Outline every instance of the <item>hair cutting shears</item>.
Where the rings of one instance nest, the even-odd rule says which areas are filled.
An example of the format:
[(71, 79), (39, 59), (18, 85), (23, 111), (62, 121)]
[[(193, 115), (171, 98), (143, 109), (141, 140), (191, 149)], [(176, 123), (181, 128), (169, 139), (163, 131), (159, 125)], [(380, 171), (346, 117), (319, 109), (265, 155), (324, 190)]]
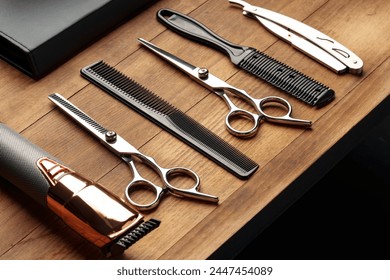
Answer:
[[(153, 44), (139, 37), (138, 41), (160, 56), (187, 74), (196, 81), (212, 91), (223, 99), (227, 104), (230, 110), (225, 119), (225, 123), (228, 129), (233, 135), (241, 137), (251, 137), (256, 134), (262, 120), (266, 120), (272, 122), (277, 123), (310, 127), (312, 122), (308, 120), (297, 119), (291, 117), (292, 108), (289, 102), (282, 98), (275, 96), (270, 96), (258, 99), (251, 96), (244, 90), (232, 86), (208, 72), (208, 69), (196, 67), (185, 61), (165, 51)], [(254, 107), (256, 111), (256, 113), (237, 107), (228, 96), (227, 92), (231, 93), (236, 96), (246, 101)], [(279, 116), (270, 115), (264, 111), (265, 107), (270, 105), (273, 106), (283, 107), (287, 112), (285, 115)], [(233, 123), (237, 118), (249, 120), (252, 124), (251, 129), (239, 129), (234, 127)]]
[[(163, 195), (168, 192), (179, 197), (185, 197), (212, 202), (218, 202), (218, 197), (211, 195), (199, 192), (200, 184), (199, 176), (193, 171), (187, 168), (182, 167), (166, 168), (160, 167), (153, 158), (142, 153), (115, 132), (111, 130), (106, 129), (70, 102), (57, 93), (49, 94), (49, 99), (76, 121), (100, 140), (103, 145), (120, 157), (128, 164), (132, 172), (133, 178), (127, 186), (125, 190), (125, 196), (129, 203), (139, 210), (148, 210), (152, 209), (158, 205)], [(162, 187), (159, 186), (141, 176), (136, 167), (134, 160), (136, 158), (153, 169), (159, 176), (162, 182)], [(141, 189), (152, 190), (156, 196), (153, 201), (146, 204), (135, 202), (131, 195), (134, 192)], [(184, 178), (190, 180), (194, 183), (192, 187), (187, 189), (178, 188), (171, 184), (171, 180), (178, 177)]]

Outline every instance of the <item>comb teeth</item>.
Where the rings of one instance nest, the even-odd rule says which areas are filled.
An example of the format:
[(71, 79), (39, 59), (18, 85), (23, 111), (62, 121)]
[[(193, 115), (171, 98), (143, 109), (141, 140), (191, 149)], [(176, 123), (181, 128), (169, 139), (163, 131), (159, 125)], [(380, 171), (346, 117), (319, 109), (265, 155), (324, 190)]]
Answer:
[(112, 256), (120, 255), (121, 254), (127, 249), (138, 241), (143, 237), (159, 226), (161, 222), (158, 220), (153, 218), (148, 221), (143, 223), (133, 230), (129, 232), (114, 243), (110, 248), (108, 254)]
[(148, 107), (157, 113), (168, 115), (176, 110), (173, 106), (161, 98), (157, 96), (139, 84), (112, 67), (102, 61), (84, 69), (88, 72), (109, 85), (118, 90), (128, 97)]
[(267, 55), (256, 50), (253, 50), (251, 54), (250, 54), (241, 61), (238, 66), (247, 71), (255, 75), (297, 98), (304, 102), (313, 106), (322, 106), (334, 99), (334, 91), (331, 89), (307, 76), (287, 65)]
[(52, 94), (48, 97), (52, 100), (56, 102), (63, 107), (69, 110), (83, 120), (93, 127), (95, 129), (100, 132), (100, 133), (105, 134), (108, 130), (102, 126), (94, 120), (72, 104), (60, 96), (56, 94)]

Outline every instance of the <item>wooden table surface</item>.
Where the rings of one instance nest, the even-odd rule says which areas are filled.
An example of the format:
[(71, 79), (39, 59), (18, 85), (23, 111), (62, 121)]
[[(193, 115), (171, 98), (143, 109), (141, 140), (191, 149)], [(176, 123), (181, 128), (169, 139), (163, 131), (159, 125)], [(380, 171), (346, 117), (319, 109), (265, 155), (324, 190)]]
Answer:
[[(250, 0), (251, 4), (279, 12), (304, 22), (337, 40), (355, 52), (364, 62), (364, 73), (360, 76), (349, 74), (338, 75), (296, 50), (267, 31), (255, 20), (241, 15), (241, 9), (229, 4), (227, 0), (194, 0), (190, 1), (160, 0), (84, 50), (41, 80), (34, 81), (5, 62), (0, 60), (0, 120), (83, 175), (98, 182), (120, 197), (131, 175), (126, 164), (65, 115), (48, 100), (48, 95), (55, 92), (60, 93), (107, 128), (114, 129), (142, 152), (153, 157), (163, 166), (186, 166), (198, 173), (201, 179), (201, 191), (219, 196), (219, 205), (166, 196), (156, 210), (144, 214), (146, 220), (152, 217), (162, 220), (160, 227), (127, 250), (121, 259), (186, 259), (233, 258), (236, 253), (326, 173), (362, 138), (383, 115), (389, 113), (390, 71), (390, 2), (386, 0), (314, 0), (272, 1)], [(162, 97), (256, 161), (261, 167), (247, 180), (239, 179), (173, 136), (85, 80), (79, 73), (81, 68), (99, 60), (103, 60)], [(56, 216), (36, 203), (2, 179), (0, 185), (0, 259), (105, 259), (98, 250), (73, 231)], [(226, 56), (215, 50), (186, 39), (167, 29), (155, 19), (155, 14), (161, 8), (170, 8), (195, 18), (223, 37), (235, 43), (254, 47), (310, 76), (335, 90), (337, 98), (325, 107), (316, 109), (289, 96), (234, 66)], [(284, 97), (292, 104), (294, 117), (312, 120), (312, 128), (308, 129), (263, 123), (258, 134), (253, 138), (244, 140), (233, 136), (225, 129), (224, 120), (227, 109), (223, 101), (137, 43), (139, 36), (196, 65), (207, 67), (215, 75), (259, 97), (274, 95)]]

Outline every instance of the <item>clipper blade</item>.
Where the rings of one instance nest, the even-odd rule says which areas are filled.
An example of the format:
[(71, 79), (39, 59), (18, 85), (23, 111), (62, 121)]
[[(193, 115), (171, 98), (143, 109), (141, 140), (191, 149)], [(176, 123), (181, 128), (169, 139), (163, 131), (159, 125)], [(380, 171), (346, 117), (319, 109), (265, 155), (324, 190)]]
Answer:
[(121, 254), (127, 249), (138, 241), (143, 237), (155, 229), (161, 224), (160, 220), (153, 218), (148, 221), (144, 222), (134, 229), (128, 232), (124, 235), (115, 241), (112, 245), (107, 248), (106, 252), (105, 252), (107, 256), (116, 256)]

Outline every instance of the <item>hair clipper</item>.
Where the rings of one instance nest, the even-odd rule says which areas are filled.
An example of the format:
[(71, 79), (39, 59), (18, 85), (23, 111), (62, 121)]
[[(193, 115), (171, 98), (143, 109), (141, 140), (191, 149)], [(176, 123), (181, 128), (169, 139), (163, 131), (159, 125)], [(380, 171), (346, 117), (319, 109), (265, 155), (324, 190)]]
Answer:
[(116, 196), (97, 183), (86, 178), (64, 165), (60, 161), (5, 125), (0, 122), (0, 176), (17, 187), (43, 206), (50, 209), (75, 231), (93, 244), (100, 248), (107, 257), (121, 254), (129, 247), (151, 231), (159, 226), (161, 221), (154, 219), (144, 222), (142, 215)]

